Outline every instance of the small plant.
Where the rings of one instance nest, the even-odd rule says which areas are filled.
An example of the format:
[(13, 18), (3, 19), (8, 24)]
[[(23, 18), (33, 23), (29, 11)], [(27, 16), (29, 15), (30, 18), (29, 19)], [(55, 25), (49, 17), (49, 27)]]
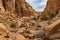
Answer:
[(30, 33), (30, 32), (26, 27), (23, 31), (23, 33)]
[(48, 20), (49, 18), (49, 16), (45, 14), (42, 14), (42, 18), (40, 19), (44, 20)]
[[(51, 19), (57, 15), (57, 14), (52, 13), (48, 12), (48, 15), (47, 15), (43, 13), (42, 16), (42, 20), (47, 20)], [(58, 11), (57, 12), (58, 14)]]
[(56, 11), (56, 16), (59, 12), (59, 9), (57, 10)]
[(16, 26), (16, 24), (12, 23), (11, 23), (10, 27), (13, 28), (17, 27)]
[(53, 19), (51, 18), (55, 17), (55, 14), (51, 13), (49, 15), (49, 19)]

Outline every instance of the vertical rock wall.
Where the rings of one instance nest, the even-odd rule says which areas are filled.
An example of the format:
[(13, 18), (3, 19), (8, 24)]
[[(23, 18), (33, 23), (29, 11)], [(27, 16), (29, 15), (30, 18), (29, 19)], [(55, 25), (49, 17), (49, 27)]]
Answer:
[(4, 13), (5, 11), (4, 6), (3, 8), (2, 0), (0, 0), (0, 13)]
[[(24, 0), (0, 0), (0, 8), (3, 8), (1, 10), (6, 12), (7, 11), (11, 13), (9, 14), (13, 13), (16, 13), (18, 17), (19, 16), (30, 16), (34, 14), (35, 12), (33, 8)], [(27, 7), (27, 5), (28, 5), (28, 6)]]
[[(31, 6), (24, 0), (0, 0), (0, 9), (2, 13), (4, 12), (5, 11), (6, 12), (7, 10), (10, 14), (13, 13), (14, 13), (18, 16), (29, 16), (33, 15), (36, 11), (31, 7), (33, 6)], [(2, 12), (2, 11), (3, 11), (3, 12)]]
[(46, 7), (44, 11), (44, 13), (48, 14), (49, 12), (52, 13), (56, 13), (56, 11), (60, 10), (60, 0), (48, 0)]

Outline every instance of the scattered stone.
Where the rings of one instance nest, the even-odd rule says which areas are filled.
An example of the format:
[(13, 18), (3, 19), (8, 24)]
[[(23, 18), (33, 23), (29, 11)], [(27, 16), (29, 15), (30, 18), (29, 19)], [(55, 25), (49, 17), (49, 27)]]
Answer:
[(0, 28), (0, 35), (7, 36), (7, 32), (3, 29)]
[(40, 38), (45, 36), (45, 32), (42, 30), (41, 30), (37, 32), (33, 35), (33, 38)]
[(23, 38), (25, 37), (19, 34), (17, 34), (15, 38), (15, 40), (28, 40), (25, 38)]
[(33, 40), (45, 40), (42, 38), (36, 38)]

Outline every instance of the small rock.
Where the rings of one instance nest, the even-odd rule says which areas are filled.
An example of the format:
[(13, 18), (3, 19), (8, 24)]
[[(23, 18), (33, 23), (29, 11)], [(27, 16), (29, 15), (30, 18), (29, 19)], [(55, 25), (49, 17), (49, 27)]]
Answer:
[(33, 40), (44, 40), (41, 38), (36, 38)]
[(19, 34), (18, 35), (17, 33), (16, 38), (15, 40), (28, 40), (24, 38), (25, 37)]
[(15, 39), (16, 35), (16, 33), (10, 33), (8, 34), (10, 38)]
[(42, 30), (38, 31), (38, 32), (34, 34), (33, 38), (40, 38), (44, 36), (45, 36), (45, 32)]
[(3, 29), (0, 28), (0, 35), (7, 36), (7, 32)]

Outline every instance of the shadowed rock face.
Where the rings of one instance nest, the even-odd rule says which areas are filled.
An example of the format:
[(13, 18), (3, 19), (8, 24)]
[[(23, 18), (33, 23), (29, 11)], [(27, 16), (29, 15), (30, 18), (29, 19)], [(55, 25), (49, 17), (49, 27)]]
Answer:
[(15, 10), (15, 0), (5, 0), (5, 4), (6, 10), (10, 10), (11, 11)]
[[(2, 11), (1, 12), (5, 10), (5, 13), (7, 11), (11, 13), (16, 13), (18, 17), (19, 16), (30, 16), (34, 14), (35, 12), (35, 11), (28, 3), (27, 4), (25, 0), (0, 0), (0, 4), (1, 2), (0, 7)], [(28, 5), (28, 6), (27, 7), (27, 5)], [(32, 11), (31, 12), (31, 10), (32, 10)]]
[(44, 11), (44, 13), (48, 14), (49, 12), (52, 13), (56, 13), (56, 11), (60, 10), (60, 0), (48, 0), (46, 7)]

